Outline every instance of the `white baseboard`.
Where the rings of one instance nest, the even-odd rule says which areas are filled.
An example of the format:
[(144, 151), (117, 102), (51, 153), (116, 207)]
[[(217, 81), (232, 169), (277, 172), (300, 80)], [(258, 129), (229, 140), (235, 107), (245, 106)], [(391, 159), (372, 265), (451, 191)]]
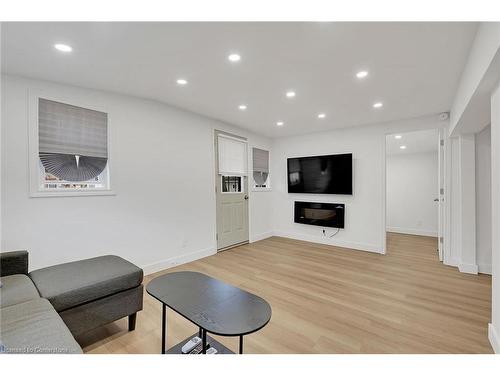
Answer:
[[(184, 254), (142, 266), (145, 275), (148, 275), (154, 273), (176, 266), (194, 261), (208, 256), (215, 255), (217, 252), (214, 247), (209, 248)], [(268, 238), (273, 236), (273, 232), (265, 232), (257, 235), (253, 235), (249, 242), (254, 242)]]
[(391, 227), (387, 227), (385, 231), (390, 232), (404, 234), (416, 235), (434, 237), (438, 237), (438, 232), (434, 231), (423, 230), (410, 228)]
[(449, 259), (444, 259), (443, 262), (446, 265), (456, 267), (458, 268), (459, 264), (458, 260), (455, 258), (451, 258)]
[(478, 265), (474, 264), (466, 264), (462, 263), (458, 265), (459, 271), (463, 273), (476, 274), (478, 273)]
[(251, 236), (249, 243), (250, 241), (250, 243), (262, 240), (273, 236), (273, 232), (271, 231), (269, 232), (267, 232), (258, 234)]
[(383, 254), (382, 244), (378, 246), (371, 244), (359, 243), (326, 237), (322, 237), (310, 235), (288, 232), (276, 231), (273, 232), (274, 236), (284, 237), (294, 239), (316, 243), (324, 244), (346, 248), (371, 252)]
[(478, 272), (480, 273), (492, 275), (492, 265), (490, 264), (478, 264)]
[(216, 254), (217, 252), (215, 248), (210, 248), (201, 250), (188, 253), (173, 257), (157, 262), (142, 266), (145, 275), (147, 275), (167, 269), (178, 265), (183, 264), (190, 262), (209, 256)]
[(496, 354), (500, 354), (500, 336), (494, 325), (490, 323), (488, 325), (488, 337), (493, 350)]

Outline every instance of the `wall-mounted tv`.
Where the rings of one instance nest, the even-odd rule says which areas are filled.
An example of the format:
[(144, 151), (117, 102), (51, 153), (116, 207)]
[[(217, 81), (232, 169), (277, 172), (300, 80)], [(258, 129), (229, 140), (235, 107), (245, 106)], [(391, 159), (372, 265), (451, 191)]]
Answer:
[(334, 155), (329, 155), (293, 158), (288, 158), (288, 193), (294, 193), (327, 194), (337, 194), (352, 195), (352, 154), (338, 154)]

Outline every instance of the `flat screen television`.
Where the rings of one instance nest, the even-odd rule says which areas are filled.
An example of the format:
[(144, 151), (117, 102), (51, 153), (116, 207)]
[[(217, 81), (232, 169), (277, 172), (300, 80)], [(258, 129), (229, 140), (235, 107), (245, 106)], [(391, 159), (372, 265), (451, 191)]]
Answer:
[(352, 195), (352, 154), (337, 154), (335, 155), (329, 155), (293, 158), (287, 159), (288, 177), (288, 193), (294, 193), (327, 194), (335, 194)]

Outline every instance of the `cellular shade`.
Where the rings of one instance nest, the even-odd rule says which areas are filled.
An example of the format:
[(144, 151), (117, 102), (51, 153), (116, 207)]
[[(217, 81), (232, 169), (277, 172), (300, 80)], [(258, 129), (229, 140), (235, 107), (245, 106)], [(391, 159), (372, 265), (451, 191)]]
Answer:
[(107, 144), (107, 114), (102, 112), (88, 109), (40, 98), (38, 104), (39, 151), (40, 159), (46, 171), (65, 181), (86, 181), (97, 177), (106, 167), (108, 155)]
[(219, 174), (226, 175), (247, 175), (247, 145), (244, 141), (225, 136), (219, 135), (218, 138), (218, 160)]
[(253, 148), (252, 157), (253, 155), (253, 175), (255, 183), (260, 186), (265, 185), (268, 177), (269, 171), (269, 151), (264, 150), (256, 148)]
[(260, 172), (264, 172), (268, 173), (269, 171), (269, 151), (264, 150), (256, 148), (253, 148), (253, 171)]
[(87, 157), (83, 156), (78, 158), (73, 155), (63, 154), (40, 153), (39, 156), (42, 163), (46, 171), (57, 177), (66, 181), (75, 182), (88, 181), (93, 179), (101, 174), (106, 166), (107, 158)]

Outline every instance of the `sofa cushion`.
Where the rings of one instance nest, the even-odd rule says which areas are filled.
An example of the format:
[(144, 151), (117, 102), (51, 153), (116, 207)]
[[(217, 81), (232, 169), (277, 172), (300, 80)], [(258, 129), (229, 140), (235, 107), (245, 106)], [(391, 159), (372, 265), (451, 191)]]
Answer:
[(32, 300), (18, 304), (6, 307), (1, 309), (0, 326), (0, 335), (4, 352), (13, 354), (20, 353), (31, 353), (35, 354), (40, 353), (82, 353), (82, 350), (60, 317), (51, 305), (47, 299), (37, 298)]
[(40, 297), (34, 284), (28, 276), (21, 274), (6, 276), (1, 277), (2, 287), (0, 290), (0, 307), (2, 308), (24, 302)]
[(0, 276), (7, 276), (17, 274), (28, 274), (28, 251), (12, 251), (10, 252), (0, 252)]
[(62, 264), (33, 271), (29, 275), (43, 298), (47, 298), (58, 312), (101, 298), (135, 287), (141, 284), (143, 277), (142, 269), (127, 261), (117, 256), (108, 255), (79, 261)]

